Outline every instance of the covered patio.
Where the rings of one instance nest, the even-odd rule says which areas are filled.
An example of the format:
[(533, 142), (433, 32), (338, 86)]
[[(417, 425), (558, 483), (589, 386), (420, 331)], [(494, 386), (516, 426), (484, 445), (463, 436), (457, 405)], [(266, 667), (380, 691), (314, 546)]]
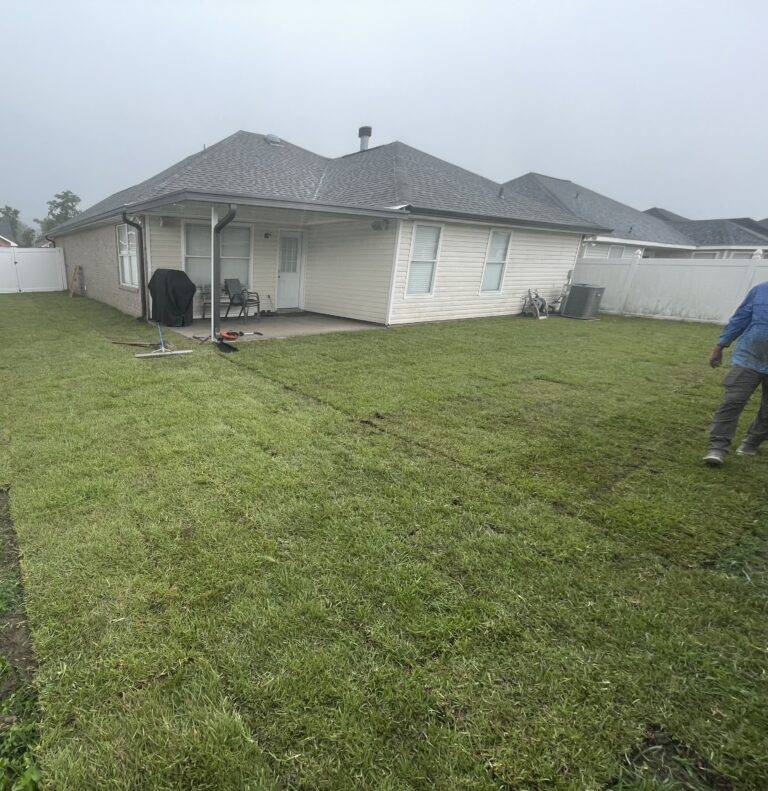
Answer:
[[(387, 323), (389, 295), (396, 248), (398, 212), (337, 207), (256, 205), (263, 201), (222, 202), (182, 199), (147, 208), (144, 217), (144, 232), (149, 276), (157, 269), (182, 269), (198, 288), (193, 302), (194, 324), (182, 330), (183, 335), (205, 337), (216, 333), (211, 328), (263, 333), (244, 337), (253, 339), (274, 338), (367, 328)], [(227, 318), (225, 308), (230, 306), (227, 282), (247, 291), (247, 298), (256, 298), (264, 315), (260, 322)]]
[[(381, 325), (363, 321), (310, 312), (295, 312), (263, 315), (257, 320), (253, 317), (221, 319), (221, 331), (245, 332), (241, 340), (259, 340), (282, 339), (298, 336), (304, 336), (338, 332), (346, 332), (376, 329), (382, 329)], [(173, 328), (174, 331), (188, 338), (200, 339), (210, 336), (211, 326), (210, 319), (196, 319), (191, 326)]]

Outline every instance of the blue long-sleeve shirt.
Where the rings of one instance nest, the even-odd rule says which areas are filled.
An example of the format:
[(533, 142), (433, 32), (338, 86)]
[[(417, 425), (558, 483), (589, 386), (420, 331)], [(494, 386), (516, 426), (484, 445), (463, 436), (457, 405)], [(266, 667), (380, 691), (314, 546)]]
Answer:
[(724, 330), (718, 342), (721, 346), (729, 346), (738, 338), (738, 343), (732, 357), (732, 364), (752, 369), (768, 375), (768, 282), (764, 282), (753, 288), (747, 295), (744, 301), (731, 318)]

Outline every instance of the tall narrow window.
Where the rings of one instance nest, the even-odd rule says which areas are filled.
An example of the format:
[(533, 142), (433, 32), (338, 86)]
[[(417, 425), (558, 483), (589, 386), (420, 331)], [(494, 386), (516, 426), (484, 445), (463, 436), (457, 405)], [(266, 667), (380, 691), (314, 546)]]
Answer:
[(441, 232), (440, 227), (427, 225), (415, 225), (412, 245), (407, 287), (407, 295), (424, 295), (431, 294), (434, 286), (435, 273)]
[(511, 234), (507, 231), (491, 230), (481, 286), (481, 292), (500, 292), (502, 288), (504, 273), (508, 252)]
[[(250, 229), (245, 226), (229, 225), (221, 231), (221, 283), (227, 278), (237, 278), (247, 288), (250, 260)], [(189, 277), (197, 286), (210, 285), (211, 259), (211, 229), (210, 225), (186, 224), (185, 229), (185, 270)]]
[(116, 225), (118, 260), (119, 285), (138, 289), (139, 283), (137, 230), (133, 227), (125, 224)]

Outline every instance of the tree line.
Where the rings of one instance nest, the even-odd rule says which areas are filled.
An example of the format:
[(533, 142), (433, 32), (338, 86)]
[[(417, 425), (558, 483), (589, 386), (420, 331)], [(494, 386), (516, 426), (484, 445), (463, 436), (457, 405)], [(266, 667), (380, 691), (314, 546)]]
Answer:
[[(34, 222), (40, 227), (39, 233), (33, 228), (21, 221), (19, 210), (7, 204), (0, 209), (0, 222), (5, 221), (11, 240), (24, 247), (32, 246), (38, 238), (44, 237), (47, 232), (56, 226), (78, 215), (80, 211), (78, 207), (81, 201), (80, 197), (70, 190), (65, 190), (58, 193), (47, 203), (48, 209), (47, 215), (41, 219), (35, 218)], [(1, 231), (0, 235), (5, 235)]]

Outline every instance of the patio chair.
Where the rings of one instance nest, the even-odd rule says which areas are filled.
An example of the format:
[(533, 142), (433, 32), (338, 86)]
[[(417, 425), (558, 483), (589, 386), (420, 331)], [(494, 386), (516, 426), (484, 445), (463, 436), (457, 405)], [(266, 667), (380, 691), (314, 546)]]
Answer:
[(232, 307), (240, 307), (240, 312), (237, 317), (242, 317), (249, 318), (249, 308), (255, 308), (255, 317), (258, 321), (260, 317), (260, 299), (257, 292), (251, 292), (242, 286), (241, 282), (236, 278), (229, 278), (224, 281), (225, 292), (229, 298), (229, 303), (226, 311), (225, 318), (228, 318)]
[[(206, 319), (206, 309), (212, 305), (212, 289), (210, 285), (203, 285), (198, 289), (201, 296), (202, 318)], [(228, 306), (229, 302), (229, 297), (223, 290), (220, 294), (220, 305)]]

